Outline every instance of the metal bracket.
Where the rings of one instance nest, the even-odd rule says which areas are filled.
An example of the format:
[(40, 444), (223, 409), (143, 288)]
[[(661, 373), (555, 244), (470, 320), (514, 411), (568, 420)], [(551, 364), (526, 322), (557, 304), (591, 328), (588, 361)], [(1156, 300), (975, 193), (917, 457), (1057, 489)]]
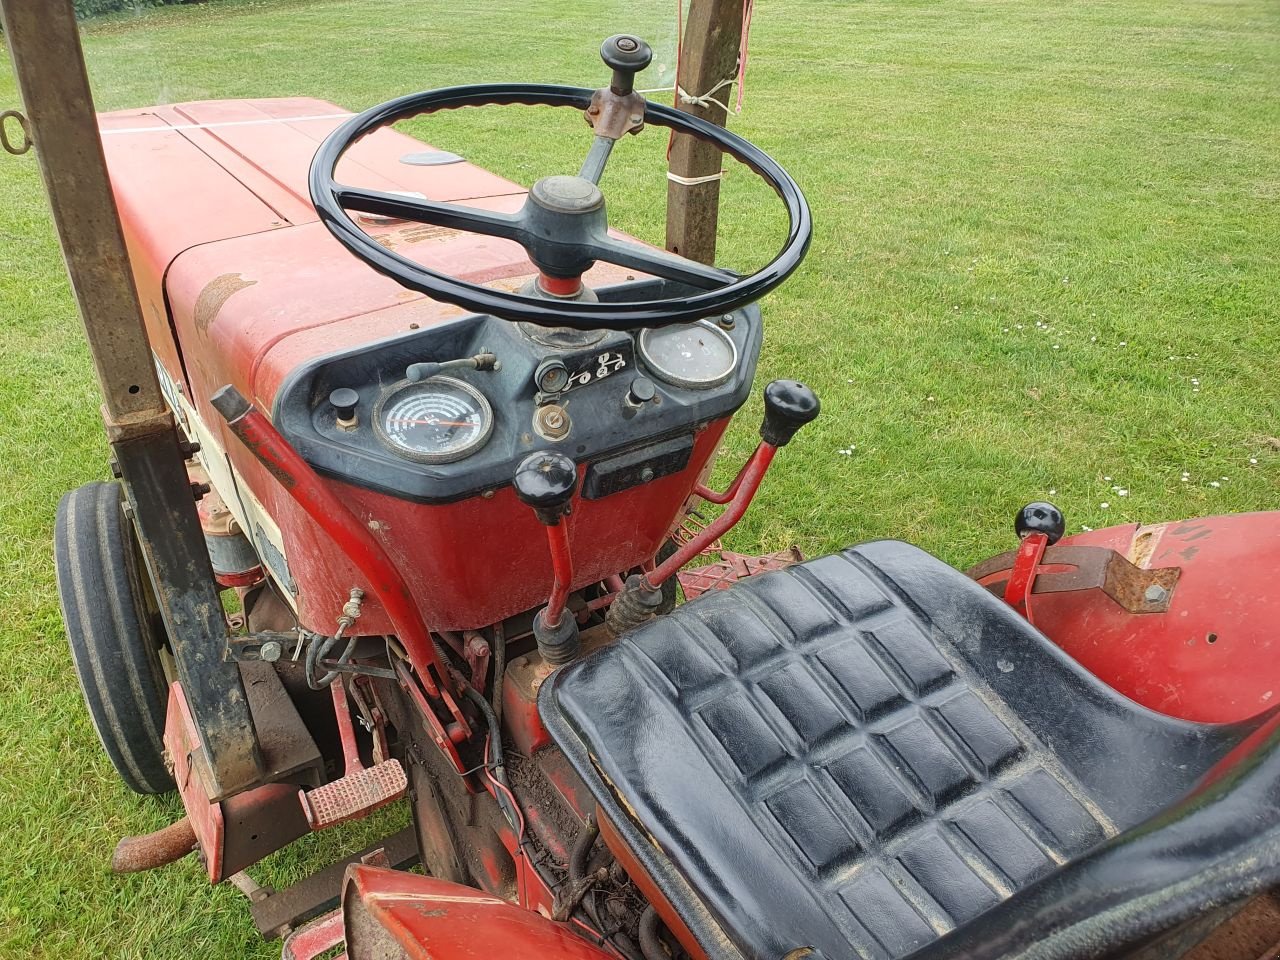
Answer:
[[(1114, 550), (1096, 546), (1059, 544), (1045, 548), (1029, 596), (1094, 589), (1099, 589), (1125, 610), (1134, 614), (1167, 613), (1182, 570), (1179, 566), (1150, 569), (1139, 567)], [(1011, 551), (983, 562), (967, 571), (967, 575), (998, 595), (1004, 596), (1017, 551)]]

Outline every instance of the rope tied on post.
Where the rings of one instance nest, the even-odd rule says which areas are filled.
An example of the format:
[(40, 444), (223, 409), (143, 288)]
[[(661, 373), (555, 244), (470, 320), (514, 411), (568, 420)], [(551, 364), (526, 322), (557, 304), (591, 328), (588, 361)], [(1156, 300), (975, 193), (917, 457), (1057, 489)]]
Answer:
[[(740, 114), (742, 109), (741, 81), (742, 76), (741, 71), (733, 76), (722, 80), (704, 94), (694, 97), (677, 84), (675, 88), (679, 104), (698, 106), (707, 108), (713, 105), (718, 107), (726, 113)], [(725, 87), (732, 87), (736, 82), (739, 87), (739, 93), (735, 106), (732, 110), (727, 104), (718, 100), (713, 96)]]

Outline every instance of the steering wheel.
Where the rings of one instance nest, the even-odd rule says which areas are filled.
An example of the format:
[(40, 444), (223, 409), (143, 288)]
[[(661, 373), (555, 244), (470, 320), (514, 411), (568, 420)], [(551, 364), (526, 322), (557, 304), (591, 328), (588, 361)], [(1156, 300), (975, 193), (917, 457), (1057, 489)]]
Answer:
[[(798, 184), (774, 159), (750, 142), (721, 127), (669, 107), (647, 101), (633, 89), (634, 74), (648, 64), (651, 53), (642, 39), (621, 35), (607, 39), (600, 53), (614, 72), (611, 85), (600, 90), (541, 84), (490, 84), (457, 86), (409, 95), (378, 105), (345, 121), (322, 143), (310, 167), (309, 188), (318, 215), (333, 236), (358, 258), (405, 287), (476, 312), (518, 322), (582, 330), (656, 328), (730, 312), (752, 302), (780, 285), (802, 261), (812, 237), (811, 214)], [(520, 212), (508, 214), (344, 185), (333, 179), (337, 163), (350, 147), (376, 130), (408, 118), (444, 110), (487, 105), (539, 105), (582, 109), (597, 134), (578, 176), (548, 176), (534, 183)], [(756, 173), (775, 191), (787, 210), (789, 224), (786, 242), (771, 262), (747, 277), (609, 235), (603, 195), (597, 185), (612, 147), (623, 134), (637, 132), (647, 122), (712, 143)], [(535, 295), (503, 292), (440, 273), (382, 246), (356, 224), (350, 210), (513, 240), (522, 245), (541, 275)], [(581, 290), (580, 276), (599, 260), (659, 277), (706, 292), (657, 300), (606, 302), (561, 293)]]

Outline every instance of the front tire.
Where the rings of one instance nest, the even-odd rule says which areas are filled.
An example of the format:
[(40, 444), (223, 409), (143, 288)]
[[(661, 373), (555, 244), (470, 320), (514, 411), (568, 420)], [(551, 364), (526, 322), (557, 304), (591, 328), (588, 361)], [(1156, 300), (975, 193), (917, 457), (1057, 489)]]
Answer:
[(165, 764), (163, 736), (168, 688), (158, 653), (165, 639), (150, 599), (151, 591), (132, 525), (123, 515), (121, 487), (115, 483), (91, 482), (65, 495), (58, 506), (54, 542), (55, 569), (63, 618), (84, 700), (99, 738), (117, 773), (132, 790), (144, 794), (161, 794), (174, 790), (174, 781)]

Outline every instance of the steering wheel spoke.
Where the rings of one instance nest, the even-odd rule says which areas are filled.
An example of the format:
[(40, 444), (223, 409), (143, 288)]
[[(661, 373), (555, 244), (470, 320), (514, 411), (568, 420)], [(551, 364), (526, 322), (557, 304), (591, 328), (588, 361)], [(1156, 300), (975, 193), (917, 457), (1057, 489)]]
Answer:
[(459, 204), (439, 202), (412, 196), (335, 184), (334, 196), (343, 209), (492, 236), (520, 242), (527, 231), (522, 215), (484, 210)]
[(595, 240), (591, 246), (591, 252), (594, 259), (636, 270), (699, 289), (716, 290), (726, 286), (738, 279), (740, 275), (725, 269), (706, 265), (663, 250), (648, 247), (606, 235)]
[(578, 176), (598, 185), (616, 141), (610, 138), (597, 135), (593, 139), (593, 143), (581, 166)]

